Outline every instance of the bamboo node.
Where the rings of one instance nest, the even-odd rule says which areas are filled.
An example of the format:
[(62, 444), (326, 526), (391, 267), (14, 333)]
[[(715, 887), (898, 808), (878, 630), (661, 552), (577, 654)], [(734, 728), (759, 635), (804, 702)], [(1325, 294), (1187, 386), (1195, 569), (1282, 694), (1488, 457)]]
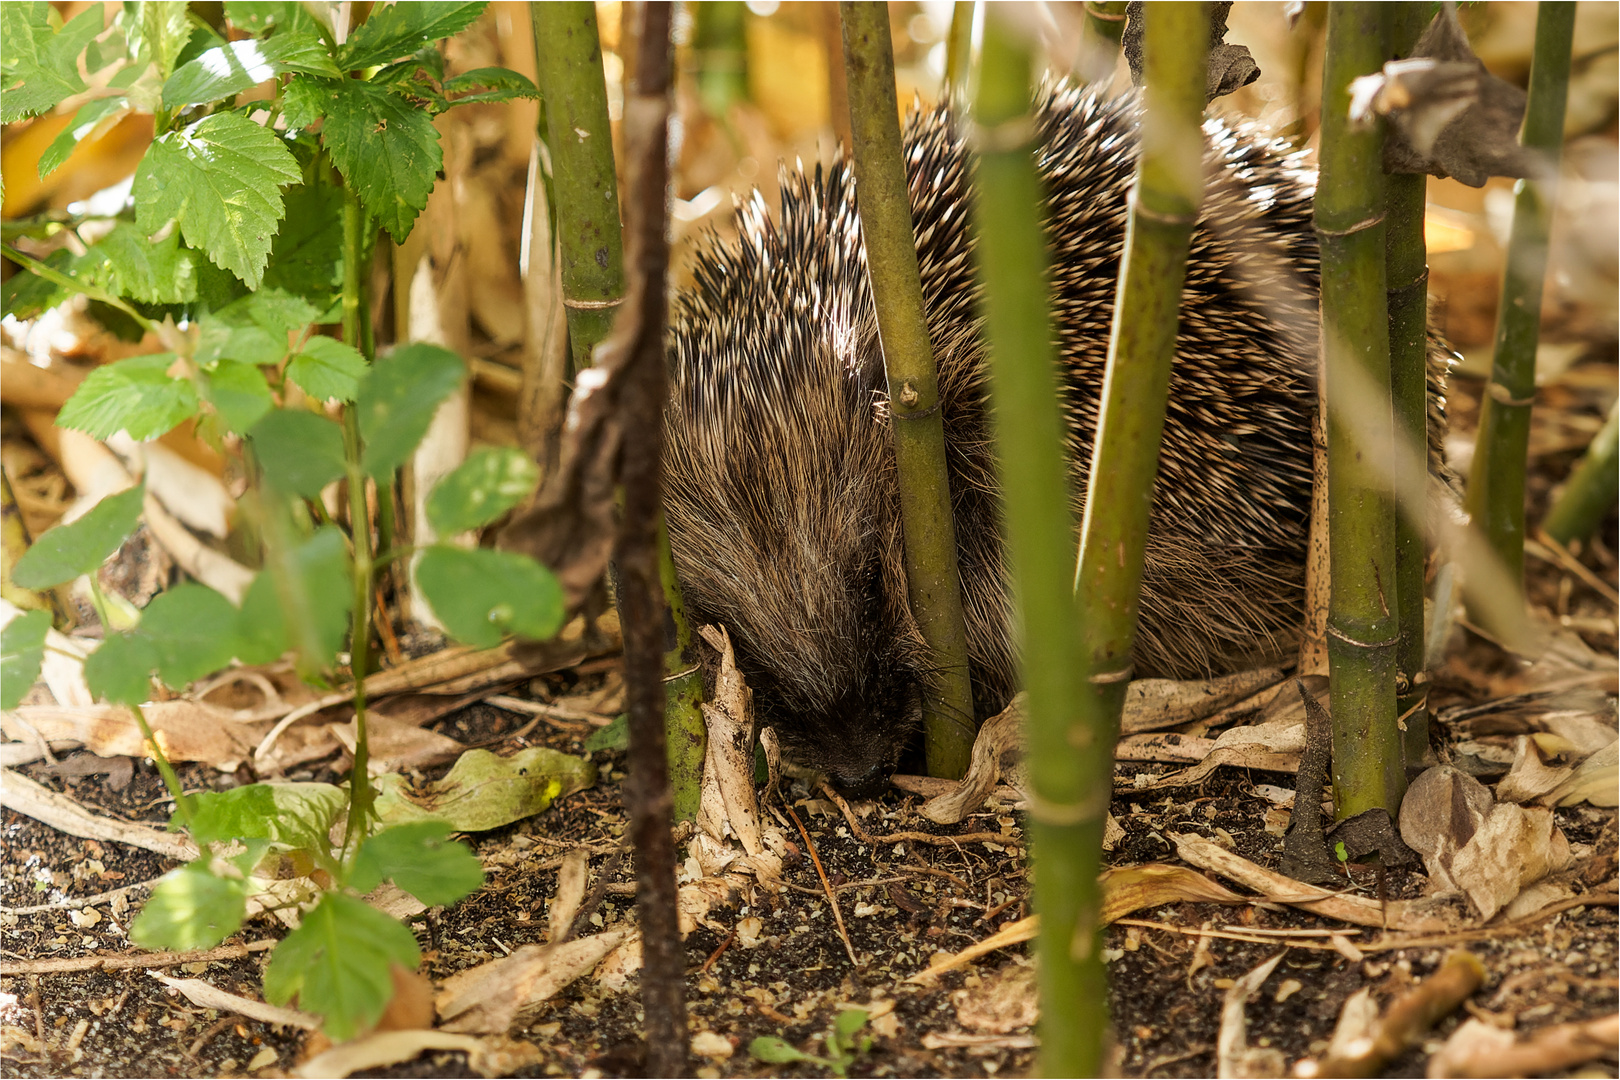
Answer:
[(1094, 673), (1088, 677), (1088, 681), (1095, 685), (1109, 685), (1130, 681), (1134, 673), (1134, 664), (1128, 664), (1124, 667), (1113, 671)]
[(1399, 643), (1399, 634), (1390, 637), (1379, 641), (1368, 641), (1360, 640), (1330, 625), (1327, 629), (1327, 633), (1340, 640), (1355, 647), (1369, 649), (1392, 648)]
[(1130, 203), (1131, 213), (1135, 216), (1156, 224), (1180, 227), (1191, 227), (1196, 224), (1197, 216), (1196, 212), (1186, 213), (1172, 213), (1160, 211), (1149, 207), (1138, 197), (1137, 191), (1133, 187)]
[(623, 296), (605, 300), (597, 300), (569, 297), (565, 297), (563, 302), (566, 307), (578, 310), (599, 310), (616, 308), (623, 304)]
[(1037, 137), (1037, 130), (1034, 117), (1028, 113), (989, 126), (970, 121), (967, 127), (967, 141), (970, 147), (980, 154), (1011, 152), (1025, 150), (1035, 145)]
[(1334, 237), (1339, 238), (1352, 236), (1358, 233), (1377, 227), (1385, 222), (1385, 217), (1384, 213), (1378, 213), (1362, 220), (1344, 229), (1333, 229), (1325, 227), (1318, 222), (1315, 226), (1315, 231), (1322, 237)]
[(1510, 407), (1528, 407), (1533, 405), (1535, 398), (1535, 392), (1524, 398), (1514, 397), (1508, 388), (1499, 383), (1493, 381), (1488, 386), (1488, 393), (1492, 400), (1498, 404)]
[(700, 669), (701, 665), (695, 663), (682, 670), (667, 674), (663, 678), (664, 683), (672, 683), (685, 678), (696, 672)]
[(1032, 792), (1029, 799), (1029, 813), (1032, 819), (1044, 825), (1056, 827), (1070, 827), (1101, 819), (1107, 800), (1111, 795), (1111, 790), (1105, 789), (1102, 793), (1102, 799), (1091, 797), (1076, 803), (1057, 803), (1046, 800)]

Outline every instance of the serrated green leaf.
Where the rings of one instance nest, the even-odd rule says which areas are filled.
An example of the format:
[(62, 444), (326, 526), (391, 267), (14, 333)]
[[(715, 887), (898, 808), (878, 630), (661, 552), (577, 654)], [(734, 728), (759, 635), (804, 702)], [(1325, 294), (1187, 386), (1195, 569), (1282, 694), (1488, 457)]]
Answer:
[(244, 434), (249, 430), (273, 408), (272, 394), (264, 375), (256, 366), (223, 359), (206, 375), (207, 397), (228, 429), (233, 433)]
[[(69, 289), (31, 271), (17, 271), (0, 288), (0, 300), (4, 313), (20, 320), (32, 319), (69, 298)], [(42, 260), (45, 265), (69, 277), (75, 277), (79, 264), (79, 258), (65, 248), (58, 248)], [(6, 5), (0, 4), (1, 11)]]
[(251, 289), (258, 287), (283, 208), (280, 186), (302, 179), (295, 159), (275, 134), (239, 115), (226, 112), (207, 116), (181, 131), (165, 133), (152, 143), (136, 172), (133, 189), (138, 221), (144, 230), (153, 234), (172, 220), (177, 221), (188, 245), (205, 253), (217, 265), (239, 276)]
[(539, 468), (526, 454), (512, 447), (487, 447), (470, 454), (464, 462), (437, 484), (427, 500), (426, 509), (429, 521), (438, 536), (447, 537), (489, 524), (531, 495), (539, 483)]
[(769, 1063), (778, 1064), (801, 1062), (823, 1062), (821, 1058), (802, 1052), (780, 1038), (767, 1036), (758, 1036), (750, 1043), (749, 1052), (755, 1059)]
[(151, 697), (150, 677), (157, 664), (156, 650), (149, 639), (138, 634), (116, 633), (109, 636), (85, 659), (84, 672), (88, 687), (92, 695), (112, 703), (139, 705)]
[(246, 39), (211, 48), (195, 59), (179, 67), (163, 86), (163, 103), (166, 109), (215, 102), (247, 90), (267, 80), (288, 72), (300, 72), (336, 79), (342, 75), (320, 39), (311, 32), (287, 32), (264, 40)]
[(292, 32), (305, 32), (319, 36), (320, 25), (300, 0), (227, 0), (224, 6), (225, 16), (232, 26), (259, 36)]
[(289, 131), (298, 131), (309, 127), (328, 114), (342, 87), (342, 82), (311, 77), (290, 80), (283, 96), (283, 117)]
[[(332, 664), (348, 630), (353, 593), (346, 538), (336, 526), (325, 526), (282, 559), (276, 559), (254, 580), (243, 601), (241, 636), (245, 652), (272, 660), (292, 648), (298, 653), (298, 671), (307, 680)], [(240, 658), (246, 663), (253, 662), (245, 655)]]
[(279, 944), (264, 975), (264, 996), (274, 1004), (286, 1004), (296, 997), (299, 1008), (325, 1017), (325, 1034), (341, 1042), (375, 1023), (393, 994), (392, 963), (414, 970), (421, 956), (413, 934), (398, 921), (351, 896), (330, 891), (303, 917), (302, 925)]
[(70, 121), (40, 156), (36, 173), (43, 180), (63, 164), (82, 141), (98, 129), (107, 130), (128, 112), (128, 100), (120, 96), (95, 99), (81, 107)]
[(348, 792), (334, 785), (311, 782), (279, 784), (251, 784), (220, 792), (205, 792), (196, 796), (192, 803), (190, 829), (199, 845), (219, 841), (260, 839), (294, 850), (327, 853), (330, 848), (329, 832), (348, 805)]
[(150, 65), (158, 86), (171, 75), (179, 57), (192, 36), (193, 27), (188, 17), (186, 0), (143, 0), (143, 2), (126, 9), (120, 16), (129, 48), (135, 57), (134, 66), (144, 72)]
[(147, 440), (163, 434), (198, 413), (200, 403), (195, 387), (188, 379), (170, 376), (167, 371), (177, 358), (170, 352), (133, 357), (97, 368), (84, 380), (58, 414), (58, 426), (84, 432), (101, 439), (123, 430), (136, 440)]
[(311, 397), (317, 400), (353, 401), (358, 385), (368, 366), (362, 354), (351, 346), (331, 337), (316, 335), (306, 341), (303, 350), (289, 363), (286, 374)]
[(77, 69), (77, 58), (105, 27), (103, 7), (92, 4), (56, 32), (49, 23), (50, 5), (42, 3), (0, 3), (0, 35), (5, 41), (0, 68), (0, 123), (9, 123), (47, 111), (65, 99), (87, 89)]
[(197, 583), (183, 583), (166, 590), (154, 598), (144, 611), (138, 631), (152, 642), (157, 660), (156, 667), (165, 684), (176, 690), (227, 666), (237, 652), (238, 609), (219, 592)]
[(48, 611), (34, 610), (13, 618), (0, 632), (0, 709), (9, 710), (14, 709), (39, 676), (43, 659), (46, 636), (51, 628), (51, 620)]
[(398, 887), (430, 907), (453, 903), (481, 887), (484, 876), (479, 860), (465, 844), (449, 841), (451, 827), (443, 821), (423, 821), (389, 827), (366, 839), (358, 850), (349, 884), (359, 892), (367, 893), (384, 879), (392, 880)]
[(388, 90), (350, 79), (341, 83), (327, 108), (322, 140), (340, 173), (368, 211), (379, 220), (396, 241), (403, 241), (426, 203), (443, 163), (437, 132), (429, 115)]
[(525, 555), (487, 549), (464, 549), (440, 543), (426, 548), (415, 570), (418, 588), (448, 632), (458, 640), (481, 648), (497, 645), (508, 632), (539, 641), (551, 637), (562, 626), (563, 606), (561, 587), (550, 571)]
[(197, 253), (181, 246), (179, 234), (172, 232), (158, 241), (151, 241), (134, 223), (121, 221), (89, 251), (88, 257), (105, 259), (106, 285), (109, 292), (145, 303), (158, 304), (179, 304), (194, 301), (197, 295)]
[(210, 313), (199, 320), (199, 332), (194, 356), (198, 364), (207, 370), (223, 360), (260, 367), (279, 364), (289, 351), (286, 333), (276, 334), (252, 323), (233, 325)]
[(328, 307), (341, 288), (343, 259), (341, 215), (343, 192), (334, 185), (299, 185), (289, 189), (286, 195), (286, 217), (275, 240), (263, 281), (263, 288), (277, 288), (309, 300), (320, 312)]
[(307, 498), (318, 498), (322, 489), (345, 474), (342, 438), (338, 425), (320, 416), (301, 410), (276, 409), (270, 412), (249, 431), (267, 483), (278, 490)]
[(45, 589), (70, 581), (82, 574), (94, 573), (110, 555), (116, 552), (138, 523), (144, 498), (144, 485), (138, 485), (125, 491), (104, 497), (91, 509), (73, 522), (59, 525), (42, 534), (13, 568), (12, 581), (28, 589)]
[(239, 929), (245, 917), (250, 885), (245, 879), (225, 879), (211, 872), (207, 856), (167, 874), (157, 885), (130, 929), (130, 937), (147, 949), (194, 950), (217, 945)]
[(465, 377), (465, 365), (458, 355), (436, 345), (418, 343), (402, 347), (375, 361), (360, 382), (356, 397), (358, 424), (364, 448), (362, 466), (373, 479), (383, 479), (405, 462), (425, 435), (435, 412), (461, 385)]
[(265, 569), (256, 576), (244, 595), (241, 611), (241, 620), (237, 632), (241, 650), (237, 658), (245, 665), (254, 666), (269, 664), (279, 659), (290, 648), (279, 596), (271, 572)]
[(443, 82), (443, 92), (451, 105), (501, 102), (521, 99), (537, 101), (539, 94), (533, 82), (520, 73), (503, 67), (488, 67), (468, 71)]
[(342, 65), (349, 70), (382, 64), (416, 52), (424, 44), (455, 34), (473, 22), (486, 5), (482, 0), (476, 2), (431, 2), (399, 4), (374, 9), (370, 17), (352, 33), (341, 54)]

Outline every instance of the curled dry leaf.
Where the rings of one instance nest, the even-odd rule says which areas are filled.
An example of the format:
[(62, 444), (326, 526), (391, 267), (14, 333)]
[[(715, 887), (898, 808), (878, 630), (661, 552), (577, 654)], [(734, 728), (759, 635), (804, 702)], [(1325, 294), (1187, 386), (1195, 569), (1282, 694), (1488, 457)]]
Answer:
[(592, 969), (633, 932), (628, 929), (617, 929), (557, 945), (525, 946), (506, 956), (457, 973), (443, 982), (434, 1003), (444, 1031), (501, 1034), (533, 1017), (549, 998)]
[(1000, 780), (1004, 756), (1012, 755), (1021, 756), (1024, 749), (1024, 719), (1026, 696), (1020, 692), (1003, 711), (983, 723), (976, 737), (967, 774), (950, 792), (931, 799), (918, 809), (922, 816), (939, 824), (955, 824), (980, 808)]
[[(1418, 1041), (1437, 1022), (1454, 1011), (1481, 986), (1486, 972), (1479, 958), (1461, 949), (1451, 952), (1435, 973), (1408, 990), (1390, 1004), (1382, 1017), (1368, 1022), (1364, 1014), (1370, 1003), (1370, 997), (1358, 1004), (1356, 1025), (1346, 1024), (1344, 1014), (1326, 1057), (1318, 1063), (1302, 1063), (1301, 1075), (1330, 1077), (1375, 1076)], [(1348, 1030), (1353, 1026), (1361, 1028), (1358, 1033)]]
[(1208, 680), (1138, 679), (1129, 684), (1121, 720), (1121, 734), (1129, 734), (1163, 730), (1212, 716), (1222, 710), (1251, 698), (1282, 682), (1284, 674), (1276, 668), (1259, 668)]
[(1470, 840), (1451, 859), (1452, 876), (1483, 920), (1488, 920), (1517, 896), (1523, 887), (1570, 865), (1572, 858), (1567, 840), (1548, 809), (1497, 802)]
[(1399, 821), (1402, 840), (1422, 857), (1430, 880), (1430, 892), (1457, 888), (1450, 864), (1457, 852), (1468, 844), (1493, 809), (1495, 800), (1489, 789), (1472, 777), (1447, 764), (1427, 769), (1409, 787), (1401, 805)]
[(1287, 953), (1283, 950), (1257, 966), (1235, 981), (1225, 995), (1217, 1041), (1217, 1074), (1223, 1079), (1231, 1077), (1281, 1077), (1285, 1063), (1280, 1052), (1274, 1048), (1252, 1048), (1247, 1045), (1246, 1004), (1255, 998), (1263, 985)]
[(1520, 1077), (1549, 1076), (1601, 1058), (1614, 1059), (1620, 1036), (1620, 1015), (1611, 1014), (1584, 1021), (1553, 1025), (1539, 1029), (1520, 1042), (1513, 1032), (1473, 1018), (1464, 1022), (1429, 1061), (1427, 1075), (1432, 1078), (1463, 1077)]
[(342, 1078), (364, 1070), (378, 1069), (410, 1061), (430, 1051), (462, 1052), (468, 1056), (468, 1065), (482, 1077), (513, 1075), (516, 1070), (537, 1064), (543, 1059), (540, 1050), (533, 1043), (496, 1037), (480, 1038), (443, 1031), (409, 1030), (380, 1032), (339, 1045), (310, 1059), (293, 1071), (292, 1075), (302, 1078)]
[(956, 990), (950, 995), (956, 1007), (957, 1022), (965, 1029), (984, 1034), (1005, 1035), (1028, 1030), (1038, 1019), (1038, 998), (1034, 965), (1028, 962), (1013, 961), (983, 979), (977, 987)]
[(1359, 79), (1352, 84), (1351, 119), (1366, 120), (1375, 112), (1390, 117), (1392, 130), (1385, 142), (1385, 171), (1452, 177), (1469, 186), (1481, 187), (1490, 176), (1526, 177), (1545, 164), (1517, 143), (1526, 103), (1526, 92), (1489, 73), (1470, 47), (1453, 5), (1444, 5), (1418, 42), (1411, 58), (1386, 63), (1382, 72)]

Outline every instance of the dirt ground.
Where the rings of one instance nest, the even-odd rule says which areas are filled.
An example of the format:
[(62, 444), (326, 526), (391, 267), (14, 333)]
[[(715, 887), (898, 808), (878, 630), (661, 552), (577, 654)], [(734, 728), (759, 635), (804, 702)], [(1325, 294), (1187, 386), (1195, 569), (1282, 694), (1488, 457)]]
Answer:
[[(700, 1076), (827, 1075), (822, 1065), (764, 1065), (747, 1052), (755, 1036), (776, 1036), (815, 1054), (838, 1011), (855, 1004), (870, 1009), (872, 1046), (848, 1067), (853, 1076), (1029, 1074), (1034, 1064), (1030, 945), (1001, 949), (927, 984), (908, 982), (938, 951), (957, 952), (1029, 913), (1030, 870), (1019, 813), (995, 800), (957, 827), (936, 827), (915, 813), (918, 799), (898, 792), (857, 807), (859, 833), (823, 795), (796, 781), (782, 799), (808, 830), (847, 926), (851, 963), (815, 868), (798, 842), (789, 850), (781, 892), (742, 895), (686, 941), (691, 1027), (709, 1056), (693, 1055)], [(1484, 986), (1383, 1075), (1423, 1076), (1427, 1058), (1462, 1021), (1476, 1017), (1519, 1032), (1613, 1013), (1617, 994), (1616, 811), (1582, 804), (1555, 814), (1581, 864), (1574, 897), (1518, 923), (1421, 939), (1353, 928), (1282, 905), (1174, 903), (1135, 912), (1107, 933), (1116, 1072), (1126, 1076), (1213, 1076), (1223, 1003), (1233, 982), (1281, 951), (1287, 953), (1247, 1009), (1249, 1046), (1277, 1051), (1287, 1064), (1323, 1053), (1345, 1001), (1364, 987), (1383, 1005), (1435, 970), (1450, 949), (1464, 945), (1484, 961)], [(0, 976), (0, 1042), (7, 1076), (275, 1076), (294, 1068), (306, 1050), (304, 1033), (192, 1005), (134, 959), (123, 969), (18, 975), (18, 963), (135, 955), (125, 935), (151, 881), (173, 865), (149, 852), (70, 837), (7, 810), (0, 840), (0, 919), (6, 975)], [(489, 875), (483, 891), (413, 923), (433, 981), (543, 939), (563, 852), (582, 847), (591, 853), (592, 932), (634, 918), (634, 880), (622, 851), (621, 754), (600, 752), (600, 783), (533, 818), (472, 839)], [(1197, 787), (1131, 794), (1131, 786), (1167, 767), (1119, 764), (1112, 813), (1124, 831), (1107, 856), (1111, 867), (1177, 860), (1171, 836), (1192, 832), (1265, 866), (1276, 865), (1282, 825), (1262, 786), (1293, 787), (1293, 776), (1222, 768)], [(635, 985), (613, 991), (587, 976), (557, 995), (518, 1036), (538, 1046), (539, 1059), (513, 1075), (637, 1076), (643, 1056)], [(79, 775), (30, 765), (27, 774), (106, 816), (154, 823), (164, 821), (168, 799), (150, 764)], [(527, 725), (529, 719), (481, 703), (438, 721), (440, 732), (504, 752), (539, 741), (578, 754), (586, 729)], [(1471, 638), (1436, 678), (1437, 709), (1478, 699), (1481, 672), (1504, 663), (1491, 647)], [(259, 952), (164, 971), (258, 999), (266, 953)], [(1596, 601), (1588, 586), (1531, 561), (1532, 597), (1567, 612)], [(1424, 876), (1351, 865), (1347, 890), (1394, 899), (1418, 895)], [(461, 1053), (430, 1053), (409, 1064), (365, 1075), (476, 1076)], [(1613, 516), (1603, 539), (1587, 548), (1588, 565), (1611, 586), (1615, 579)], [(250, 779), (193, 767), (182, 774), (188, 787), (225, 786)], [(560, 693), (613, 675), (547, 675), (543, 689)], [(931, 832), (939, 842), (866, 843), (861, 835)], [(264, 942), (277, 928), (261, 917), (231, 941)], [(1442, 758), (1468, 730), (1455, 724), (1437, 736)], [(1613, 1060), (1559, 1075), (1615, 1076)], [(1568, 462), (1543, 459), (1538, 474), (1561, 475)], [(1612, 654), (1615, 642), (1588, 634), (1590, 645)], [(1456, 406), (1465, 423), (1469, 412), (1466, 380)], [(1265, 937), (1277, 930), (1317, 931), (1319, 936)], [(1329, 941), (1328, 930), (1348, 934), (1349, 950)], [(1531, 496), (1544, 499), (1548, 481), (1537, 479)]]

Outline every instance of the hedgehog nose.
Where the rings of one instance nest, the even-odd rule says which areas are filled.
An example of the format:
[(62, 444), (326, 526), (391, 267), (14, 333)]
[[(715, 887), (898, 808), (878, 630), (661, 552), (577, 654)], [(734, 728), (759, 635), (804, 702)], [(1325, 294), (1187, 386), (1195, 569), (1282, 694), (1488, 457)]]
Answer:
[(868, 799), (881, 795), (887, 786), (888, 772), (882, 764), (874, 765), (863, 774), (856, 776), (835, 773), (831, 778), (835, 787), (842, 794), (849, 798)]

